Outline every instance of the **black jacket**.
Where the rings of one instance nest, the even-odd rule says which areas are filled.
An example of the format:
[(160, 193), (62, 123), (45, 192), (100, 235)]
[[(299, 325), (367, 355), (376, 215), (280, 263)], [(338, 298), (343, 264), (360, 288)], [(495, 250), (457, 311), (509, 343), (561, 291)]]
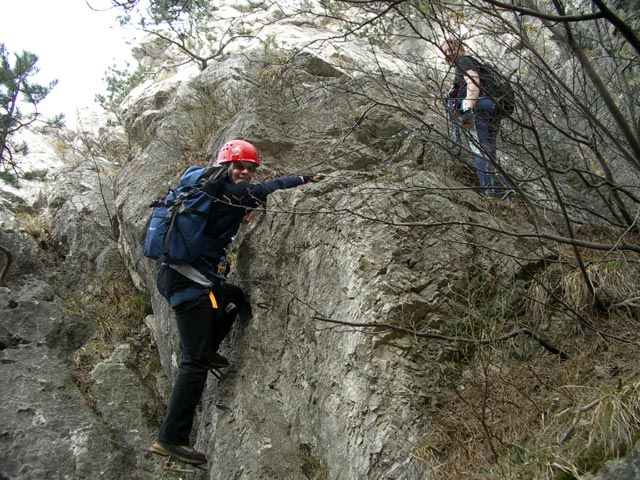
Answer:
[(207, 228), (205, 234), (209, 243), (206, 249), (205, 258), (216, 260), (225, 255), (226, 250), (239, 229), (243, 217), (264, 203), (269, 194), (277, 190), (295, 187), (305, 183), (301, 176), (290, 176), (270, 180), (263, 183), (253, 184), (242, 182), (234, 185), (228, 177), (215, 195), (215, 201), (209, 217)]
[[(224, 259), (227, 250), (238, 231), (244, 216), (265, 202), (269, 194), (277, 190), (295, 187), (304, 184), (305, 180), (299, 176), (289, 176), (275, 179), (260, 184), (253, 184), (242, 182), (234, 185), (228, 177), (224, 180), (221, 188), (214, 185), (212, 193), (215, 197), (215, 201), (210, 213), (205, 233), (205, 252), (200, 259), (191, 265), (208, 278), (213, 280), (215, 276), (219, 275), (218, 268), (220, 261)], [(205, 293), (204, 287), (185, 277), (167, 265), (158, 265), (158, 288), (173, 307), (190, 300), (197, 298)]]
[[(456, 58), (454, 62), (455, 73), (452, 90), (454, 93), (454, 97), (458, 102), (457, 107), (460, 108), (461, 101), (467, 96), (467, 86), (464, 77), (465, 73), (469, 70), (476, 71), (480, 76), (480, 63), (474, 58), (466, 55)], [(480, 84), (480, 90), (482, 87)]]

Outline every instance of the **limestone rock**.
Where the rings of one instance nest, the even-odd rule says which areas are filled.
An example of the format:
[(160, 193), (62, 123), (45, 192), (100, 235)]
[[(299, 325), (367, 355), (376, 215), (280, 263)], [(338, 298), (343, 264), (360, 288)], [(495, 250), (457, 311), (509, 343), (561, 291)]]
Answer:
[(0, 389), (4, 398), (0, 405), (0, 470), (3, 475), (14, 480), (38, 478), (92, 478), (96, 476), (112, 479), (125, 478), (132, 459), (126, 451), (114, 449), (111, 431), (98, 421), (73, 381), (66, 363), (66, 352), (82, 343), (87, 337), (80, 335), (70, 318), (58, 306), (51, 286), (31, 278), (17, 289), (0, 292), (0, 315), (3, 319), (0, 334), (4, 346), (0, 352)]
[(585, 477), (585, 480), (634, 480), (640, 477), (640, 443), (636, 443), (635, 447), (631, 451), (627, 456), (619, 460), (607, 462), (603, 468), (595, 475), (591, 476), (591, 475)]
[(48, 200), (49, 207), (53, 213), (51, 236), (57, 240), (59, 251), (64, 257), (67, 285), (84, 285), (83, 291), (89, 293), (106, 279), (100, 277), (99, 269), (104, 263), (114, 245), (115, 232), (112, 185), (110, 180), (113, 165), (102, 158), (86, 158), (74, 169), (61, 175), (56, 183), (56, 188), (50, 192)]

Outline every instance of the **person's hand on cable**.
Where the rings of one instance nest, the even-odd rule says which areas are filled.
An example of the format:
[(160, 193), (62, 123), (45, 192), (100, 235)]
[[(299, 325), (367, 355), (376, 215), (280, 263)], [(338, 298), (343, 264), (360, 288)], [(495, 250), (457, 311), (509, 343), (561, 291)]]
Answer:
[(302, 177), (305, 183), (314, 182), (314, 183), (320, 181), (326, 177), (325, 173), (319, 172), (312, 175), (306, 175)]

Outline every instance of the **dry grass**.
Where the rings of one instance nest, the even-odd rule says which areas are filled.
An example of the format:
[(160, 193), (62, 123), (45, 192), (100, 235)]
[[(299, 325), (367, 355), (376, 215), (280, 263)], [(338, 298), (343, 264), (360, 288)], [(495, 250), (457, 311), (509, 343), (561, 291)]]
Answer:
[(48, 235), (51, 228), (51, 218), (43, 215), (38, 215), (34, 210), (24, 210), (26, 211), (21, 211), (16, 214), (16, 218), (21, 230), (31, 235), (34, 239), (39, 240), (45, 239)]
[(569, 309), (579, 315), (591, 318), (610, 317), (618, 315), (637, 315), (640, 292), (640, 272), (636, 263), (620, 259), (591, 263), (585, 267), (587, 282), (581, 269), (559, 263), (553, 265), (546, 270), (532, 283), (527, 295), (527, 308), (533, 320), (540, 322), (555, 311)]
[[(438, 416), (426, 427), (423, 441), (414, 451), (415, 456), (429, 464), (433, 480), (457, 479), (484, 480), (495, 479), (578, 480), (596, 471), (607, 461), (624, 455), (640, 437), (640, 366), (637, 361), (640, 345), (638, 301), (640, 294), (640, 271), (637, 258), (629, 255), (584, 251), (585, 272), (593, 289), (589, 289), (571, 248), (560, 247), (559, 259), (538, 274), (521, 297), (525, 297), (523, 309), (504, 307), (517, 299), (512, 285), (501, 286), (488, 275), (471, 277), (466, 294), (459, 292), (456, 299), (462, 310), (452, 312), (454, 333), (481, 338), (527, 326), (543, 334), (569, 355), (565, 361), (547, 352), (530, 339), (516, 338), (507, 343), (475, 347), (457, 366), (457, 373), (444, 375), (441, 381), (449, 386), (450, 394)], [(612, 241), (601, 231), (603, 241)]]
[(576, 339), (576, 347), (586, 341), (589, 348), (575, 349), (578, 353), (563, 363), (550, 356), (534, 358), (530, 361), (513, 365), (502, 361), (505, 353), (493, 347), (480, 349), (472, 366), (468, 367), (460, 379), (449, 379), (452, 393), (443, 414), (428, 427), (429, 433), (415, 455), (429, 463), (433, 470), (433, 479), (541, 479), (578, 478), (609, 460), (625, 453), (640, 432), (640, 369), (636, 364), (638, 349), (618, 343), (613, 344), (595, 336)]
[(202, 84), (196, 86), (187, 102), (182, 108), (180, 112), (184, 117), (182, 121), (185, 130), (176, 131), (176, 136), (166, 140), (171, 145), (179, 145), (183, 153), (182, 166), (186, 167), (196, 164), (203, 164), (206, 158), (208, 144), (215, 133), (225, 122), (230, 120), (239, 111), (242, 100), (238, 90), (221, 85), (206, 85)]
[[(512, 194), (505, 199), (482, 197), (480, 201), (484, 209), (495, 218), (505, 222), (518, 224), (523, 222), (534, 223), (531, 214), (521, 199), (516, 194)], [(473, 183), (471, 181), (466, 183)]]
[[(581, 316), (597, 323), (614, 321), (619, 317), (637, 317), (640, 293), (640, 257), (637, 253), (580, 249), (579, 260), (573, 248), (567, 245), (558, 245), (557, 250), (559, 254), (556, 262), (551, 264), (534, 279), (527, 294), (527, 306), (529, 314), (538, 322), (558, 311), (569, 312), (573, 316)], [(621, 240), (633, 244), (640, 244), (640, 236), (629, 232), (619, 233), (599, 225), (584, 225), (576, 230), (576, 238), (611, 245), (617, 244)], [(584, 265), (584, 271), (579, 265)]]
[(77, 294), (71, 294), (66, 297), (66, 308), (70, 314), (93, 319), (94, 323), (93, 335), (83, 346), (74, 351), (70, 358), (75, 381), (91, 403), (91, 396), (90, 392), (91, 384), (90, 373), (97, 364), (109, 357), (116, 346), (126, 340), (130, 340), (131, 334), (139, 328), (150, 308), (149, 301), (147, 297), (136, 290), (128, 277), (123, 274), (114, 278), (102, 285), (101, 292), (94, 296), (87, 298)]

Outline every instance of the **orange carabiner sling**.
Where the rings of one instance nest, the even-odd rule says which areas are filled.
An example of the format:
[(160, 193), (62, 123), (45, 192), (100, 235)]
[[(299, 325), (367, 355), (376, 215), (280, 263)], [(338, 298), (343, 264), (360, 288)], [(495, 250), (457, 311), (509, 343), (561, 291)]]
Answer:
[(213, 290), (209, 290), (209, 297), (213, 309), (218, 309), (218, 304), (213, 292)]

